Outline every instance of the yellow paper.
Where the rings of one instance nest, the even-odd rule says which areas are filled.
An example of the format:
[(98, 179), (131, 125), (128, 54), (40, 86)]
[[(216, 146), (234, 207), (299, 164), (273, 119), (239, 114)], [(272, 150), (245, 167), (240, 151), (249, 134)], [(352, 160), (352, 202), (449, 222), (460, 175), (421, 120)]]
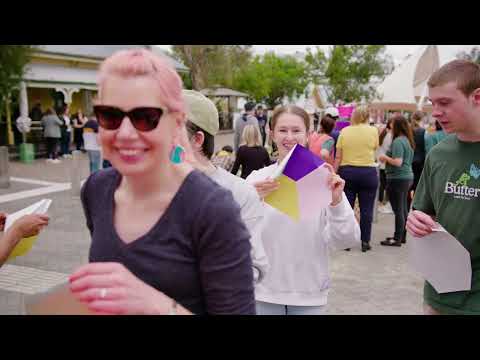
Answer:
[(31, 236), (33, 237), (24, 238), (20, 241), (14, 249), (9, 256), (7, 260), (11, 260), (19, 256), (23, 256), (27, 254), (32, 248), (34, 244), (38, 237), (39, 236)]
[(291, 179), (284, 175), (281, 175), (277, 180), (280, 184), (279, 189), (275, 191), (265, 198), (265, 202), (294, 219), (298, 221), (300, 219), (299, 202), (299, 198), (297, 190), (297, 186), (295, 182)]

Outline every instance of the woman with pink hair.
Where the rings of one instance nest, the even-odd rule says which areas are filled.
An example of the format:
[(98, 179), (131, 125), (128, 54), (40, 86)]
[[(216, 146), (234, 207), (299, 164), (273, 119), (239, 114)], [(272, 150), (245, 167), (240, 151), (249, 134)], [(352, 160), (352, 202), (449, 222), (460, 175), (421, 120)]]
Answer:
[(79, 268), (70, 278), (70, 289), (77, 299), (87, 304), (91, 311), (106, 314), (255, 314), (252, 262), (250, 256), (249, 234), (240, 217), (240, 211), (230, 192), (222, 188), (184, 161), (185, 149), (180, 146), (185, 132), (185, 106), (182, 94), (182, 83), (172, 64), (146, 50), (140, 49), (118, 52), (106, 60), (100, 68), (98, 101), (94, 109), (99, 125), (99, 139), (104, 157), (112, 163), (113, 168), (97, 172), (89, 178), (82, 189), (82, 201), (92, 239), (89, 256), (90, 264)]

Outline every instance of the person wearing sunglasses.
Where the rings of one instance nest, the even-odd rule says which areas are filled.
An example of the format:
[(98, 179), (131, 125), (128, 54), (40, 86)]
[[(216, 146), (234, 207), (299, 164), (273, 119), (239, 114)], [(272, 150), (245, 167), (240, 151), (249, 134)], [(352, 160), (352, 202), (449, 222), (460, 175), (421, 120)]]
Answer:
[(179, 146), (185, 137), (186, 106), (182, 93), (182, 83), (173, 66), (164, 59), (144, 49), (121, 51), (106, 59), (99, 69), (98, 99), (94, 109), (99, 125), (99, 139), (104, 157), (112, 163), (113, 167), (93, 174), (82, 187), (81, 198), (92, 239), (89, 255), (90, 264), (82, 266), (70, 276), (70, 290), (78, 300), (85, 303), (91, 311), (102, 314), (157, 314), (161, 315), (214, 314), (255, 314), (252, 261), (250, 255), (250, 235), (240, 216), (240, 210), (229, 191), (221, 187), (191, 165), (191, 148)]

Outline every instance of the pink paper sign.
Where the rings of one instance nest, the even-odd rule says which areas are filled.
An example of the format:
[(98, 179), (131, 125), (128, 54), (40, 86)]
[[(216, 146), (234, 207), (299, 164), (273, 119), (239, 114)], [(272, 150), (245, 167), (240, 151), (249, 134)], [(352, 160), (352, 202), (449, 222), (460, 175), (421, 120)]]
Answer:
[(338, 109), (340, 119), (341, 118), (350, 118), (352, 115), (355, 108), (354, 106), (340, 106), (336, 109)]

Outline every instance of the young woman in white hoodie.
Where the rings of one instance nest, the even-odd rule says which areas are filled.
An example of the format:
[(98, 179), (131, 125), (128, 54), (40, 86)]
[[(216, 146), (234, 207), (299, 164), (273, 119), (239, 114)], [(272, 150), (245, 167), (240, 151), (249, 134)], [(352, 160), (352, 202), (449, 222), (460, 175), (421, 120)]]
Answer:
[[(353, 212), (343, 191), (345, 182), (329, 168), (333, 172), (329, 184), (332, 190), (332, 202), (328, 208), (321, 211), (312, 221), (296, 221), (264, 202), (264, 227), (262, 233), (262, 239), (270, 265), (269, 271), (263, 281), (255, 286), (255, 294), (257, 305), (257, 315), (321, 315), (326, 313), (327, 298), (330, 285), (328, 258), (329, 249), (340, 250), (360, 246), (360, 229)], [(279, 163), (297, 143), (306, 147), (310, 124), (309, 115), (302, 109), (295, 106), (279, 107), (274, 113), (271, 123), (271, 135), (279, 151)], [(262, 199), (279, 187), (278, 183), (270, 178), (277, 167), (278, 163), (254, 172), (247, 178), (248, 182), (254, 185)]]

